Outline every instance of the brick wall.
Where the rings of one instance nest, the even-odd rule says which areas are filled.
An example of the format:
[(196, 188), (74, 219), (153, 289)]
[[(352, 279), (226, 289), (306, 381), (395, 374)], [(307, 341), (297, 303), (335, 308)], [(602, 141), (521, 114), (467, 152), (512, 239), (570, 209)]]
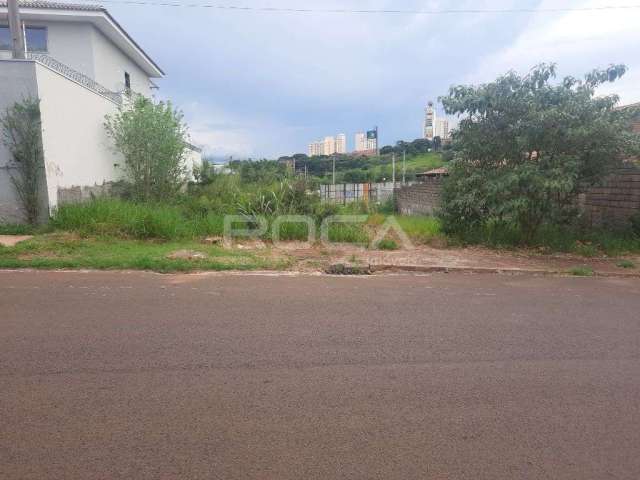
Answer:
[(578, 202), (588, 223), (594, 226), (617, 227), (623, 228), (628, 226), (629, 217), (640, 212), (640, 168), (629, 166), (618, 170), (606, 178), (601, 185), (590, 187), (584, 193), (579, 195)]
[[(640, 212), (640, 167), (628, 166), (616, 171), (605, 179), (601, 185), (590, 187), (583, 193), (578, 196), (578, 204), (584, 214), (585, 219), (591, 226), (624, 228), (629, 226), (629, 217)], [(402, 214), (433, 214), (439, 205), (443, 178), (439, 177), (426, 179), (418, 184), (402, 187), (395, 190), (395, 198), (398, 211)]]
[(402, 214), (410, 215), (413, 214), (433, 214), (439, 205), (442, 186), (442, 177), (427, 177), (421, 182), (416, 184), (398, 188), (394, 191), (396, 204), (398, 211)]

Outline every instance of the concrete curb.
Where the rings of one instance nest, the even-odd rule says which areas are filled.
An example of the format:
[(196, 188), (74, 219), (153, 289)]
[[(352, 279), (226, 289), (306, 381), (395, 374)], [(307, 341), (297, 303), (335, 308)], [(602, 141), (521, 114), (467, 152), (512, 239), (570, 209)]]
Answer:
[[(536, 275), (555, 276), (566, 276), (577, 277), (577, 275), (572, 275), (569, 271), (557, 270), (531, 269), (511, 268), (481, 267), (461, 267), (437, 266), (403, 265), (382, 264), (378, 265), (370, 265), (368, 269), (374, 273), (406, 272), (421, 273), (453, 273), (486, 274)], [(640, 272), (606, 272), (594, 270), (592, 277), (633, 278), (640, 278)]]

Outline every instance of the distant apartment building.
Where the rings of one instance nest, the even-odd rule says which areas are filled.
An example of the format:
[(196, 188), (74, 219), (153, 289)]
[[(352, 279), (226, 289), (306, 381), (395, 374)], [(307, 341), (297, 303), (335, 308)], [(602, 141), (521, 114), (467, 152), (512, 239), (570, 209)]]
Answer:
[(324, 155), (332, 155), (336, 153), (336, 142), (335, 137), (331, 136), (328, 136), (324, 138)]
[(308, 154), (310, 157), (322, 155), (324, 154), (324, 142), (320, 141), (316, 141), (311, 143), (310, 143), (308, 147)]
[(347, 153), (346, 142), (346, 134), (339, 134), (335, 136), (328, 136), (321, 140), (311, 142), (308, 146), (308, 155), (311, 156), (341, 154)]
[(358, 152), (362, 152), (367, 150), (367, 137), (365, 132), (359, 132), (355, 134), (355, 151)]
[(336, 137), (336, 153), (341, 154), (347, 154), (346, 135), (344, 134), (338, 134)]
[(436, 111), (433, 102), (429, 101), (425, 110), (425, 115), (423, 125), (423, 138), (431, 140), (436, 136)]
[(378, 134), (377, 130), (372, 130), (368, 132), (367, 133), (367, 150), (372, 152), (373, 151), (378, 151)]
[(437, 136), (444, 140), (449, 138), (449, 124), (447, 119), (445, 118), (442, 119), (438, 118), (435, 125), (435, 136)]

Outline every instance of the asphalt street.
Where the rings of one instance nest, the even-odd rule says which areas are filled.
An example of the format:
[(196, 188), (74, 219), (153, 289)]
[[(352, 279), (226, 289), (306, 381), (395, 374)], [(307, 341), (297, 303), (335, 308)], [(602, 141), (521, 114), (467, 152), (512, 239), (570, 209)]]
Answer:
[(161, 275), (149, 273), (0, 271), (0, 478), (5, 479), (498, 479), (640, 479), (640, 279), (622, 279), (443, 274), (354, 277), (208, 274), (198, 275)]

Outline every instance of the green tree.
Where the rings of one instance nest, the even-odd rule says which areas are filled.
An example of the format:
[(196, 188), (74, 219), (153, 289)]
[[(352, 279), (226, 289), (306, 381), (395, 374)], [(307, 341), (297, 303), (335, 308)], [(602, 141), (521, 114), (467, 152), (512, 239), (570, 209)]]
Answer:
[(595, 91), (601, 84), (615, 80), (625, 73), (625, 65), (614, 65), (605, 70), (593, 70), (582, 81), (569, 76), (559, 82), (555, 82), (556, 69), (554, 64), (540, 64), (523, 77), (511, 72), (490, 83), (478, 86), (456, 86), (451, 88), (448, 95), (440, 99), (447, 113), (462, 116), (454, 141), (454, 156), (444, 190), (442, 215), (445, 229), (450, 233), (467, 234), (492, 226), (504, 227), (517, 232), (520, 241), (531, 242), (543, 223), (563, 224), (573, 218), (576, 195), (581, 187), (599, 181), (618, 161), (621, 155), (638, 150), (638, 136), (632, 133), (630, 125), (632, 110), (615, 108), (619, 100), (616, 95), (596, 96)]
[(201, 165), (194, 166), (193, 172), (196, 183), (202, 185), (208, 185), (214, 182), (216, 177), (216, 173), (213, 164), (213, 159), (204, 157)]
[(122, 153), (125, 162), (124, 169), (127, 179), (132, 182), (136, 195), (140, 200), (163, 199), (175, 195), (185, 181), (184, 157), (187, 147), (188, 138), (187, 129), (181, 113), (173, 108), (170, 102), (156, 102), (139, 95), (129, 106), (120, 109), (116, 114), (106, 117), (105, 126), (107, 133), (114, 141), (116, 150)]
[(12, 156), (13, 164), (9, 167), (15, 167), (16, 175), (11, 174), (11, 180), (19, 199), (27, 221), (31, 224), (37, 223), (41, 216), (44, 205), (44, 199), (41, 194), (44, 188), (44, 161), (41, 132), (41, 122), (39, 102), (38, 98), (27, 98), (10, 107), (0, 119), (0, 126), (2, 130), (2, 140)]

